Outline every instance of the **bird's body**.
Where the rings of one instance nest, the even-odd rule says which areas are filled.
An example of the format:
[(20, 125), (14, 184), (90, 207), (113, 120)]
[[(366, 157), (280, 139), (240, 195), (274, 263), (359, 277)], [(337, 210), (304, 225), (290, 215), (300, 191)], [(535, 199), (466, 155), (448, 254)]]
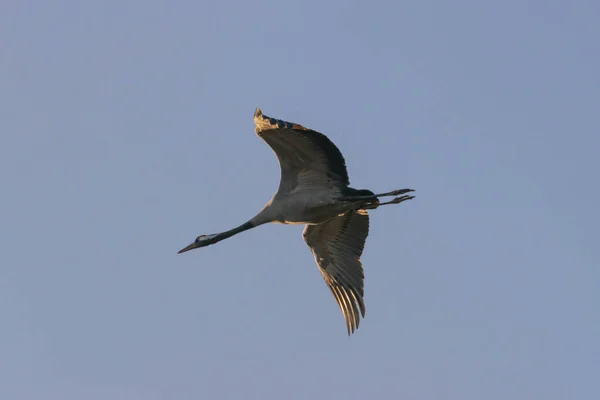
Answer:
[[(360, 261), (369, 227), (369, 218), (367, 210), (388, 204), (396, 204), (414, 197), (406, 194), (413, 189), (404, 189), (375, 195), (371, 190), (358, 190), (350, 187), (345, 161), (340, 151), (325, 135), (297, 124), (267, 117), (257, 108), (254, 118), (257, 133), (273, 150), (278, 158), (281, 170), (281, 178), (278, 191), (259, 213), (249, 221), (231, 230), (217, 234), (200, 236), (179, 253), (212, 244), (254, 227), (267, 223), (304, 224), (303, 238), (313, 253), (322, 274), (343, 312), (349, 334), (359, 326), (360, 315), (365, 316), (364, 295), (364, 272)], [(403, 195), (382, 204), (378, 197)]]
[(275, 196), (272, 202), (266, 206), (264, 218), (273, 220), (268, 222), (286, 224), (318, 224), (323, 223), (353, 208), (351, 203), (342, 203), (331, 196), (323, 193), (313, 193), (307, 191), (292, 195)]

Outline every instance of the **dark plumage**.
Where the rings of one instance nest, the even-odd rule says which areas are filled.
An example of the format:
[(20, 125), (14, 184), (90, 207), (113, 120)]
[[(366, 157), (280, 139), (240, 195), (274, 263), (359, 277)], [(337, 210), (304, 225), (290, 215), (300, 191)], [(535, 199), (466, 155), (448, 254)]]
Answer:
[[(360, 259), (369, 230), (369, 216), (367, 210), (376, 208), (382, 205), (401, 203), (414, 197), (406, 194), (414, 190), (404, 189), (378, 194), (366, 189), (356, 189), (349, 187), (349, 180), (345, 160), (338, 148), (323, 134), (297, 124), (265, 116), (258, 108), (254, 116), (256, 132), (274, 151), (279, 161), (281, 172), (280, 184), (277, 192), (259, 213), (249, 221), (231, 230), (216, 234), (198, 236), (195, 241), (178, 252), (183, 252), (212, 244), (259, 225), (272, 222), (287, 224), (307, 224), (302, 235), (313, 254), (320, 271), (339, 305), (346, 321), (348, 334), (354, 332), (360, 323), (360, 316), (365, 317), (364, 290), (364, 273)], [(381, 203), (378, 197), (399, 196), (390, 201)]]

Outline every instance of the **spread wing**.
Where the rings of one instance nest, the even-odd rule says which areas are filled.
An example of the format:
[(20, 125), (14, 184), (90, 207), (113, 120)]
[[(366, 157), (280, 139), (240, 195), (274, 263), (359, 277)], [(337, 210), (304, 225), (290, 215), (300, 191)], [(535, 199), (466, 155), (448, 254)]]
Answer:
[(327, 284), (331, 290), (343, 313), (349, 334), (353, 333), (359, 327), (360, 315), (365, 316), (365, 305), (363, 300), (364, 292), (364, 272), (360, 258), (362, 254), (369, 229), (369, 217), (367, 211), (359, 210), (335, 218), (322, 224), (312, 225), (306, 225), (303, 234), (303, 238), (312, 251), (318, 266)]
[(341, 189), (349, 185), (349, 180), (344, 158), (338, 148), (323, 134), (297, 124), (275, 119), (262, 114), (261, 110), (257, 108), (254, 117), (256, 134), (264, 140), (272, 149), (278, 158), (281, 170), (281, 177), (278, 194), (286, 194), (297, 192), (324, 189), (331, 191), (333, 189)]

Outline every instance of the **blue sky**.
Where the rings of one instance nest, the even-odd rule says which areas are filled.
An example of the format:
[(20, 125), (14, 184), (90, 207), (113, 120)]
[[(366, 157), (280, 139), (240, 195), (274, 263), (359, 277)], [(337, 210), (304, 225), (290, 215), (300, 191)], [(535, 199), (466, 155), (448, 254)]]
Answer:
[[(59, 1), (42, 3), (7, 0), (0, 5), (0, 182), (2, 186), (0, 296), (0, 398), (5, 399), (154, 399), (377, 398), (477, 400), (599, 398), (600, 343), (598, 213), (600, 71), (598, 5), (593, 2), (519, 1), (321, 2)], [(175, 253), (199, 235), (229, 229), (251, 218), (275, 192), (279, 178), (278, 162), (269, 147), (254, 135), (252, 116), (257, 105), (268, 115), (302, 124), (328, 134), (346, 156), (352, 186), (380, 191), (412, 186), (416, 200), (374, 211), (364, 256), (367, 315), (356, 334), (348, 338), (340, 310), (324, 283), (297, 226), (265, 225), (208, 248), (180, 255)]]

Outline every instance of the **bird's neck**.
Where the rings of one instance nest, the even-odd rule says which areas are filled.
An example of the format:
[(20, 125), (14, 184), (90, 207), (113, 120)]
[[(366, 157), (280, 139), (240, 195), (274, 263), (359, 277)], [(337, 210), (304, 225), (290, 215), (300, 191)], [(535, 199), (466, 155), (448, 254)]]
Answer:
[(263, 224), (271, 222), (274, 220), (269, 213), (271, 200), (257, 215), (250, 220), (239, 226), (227, 231), (217, 234), (214, 238), (214, 243), (228, 238), (237, 234), (253, 228)]
[(252, 221), (248, 221), (241, 225), (230, 230), (217, 234), (214, 238), (215, 243), (222, 240), (226, 239), (237, 234), (255, 227), (256, 226)]

